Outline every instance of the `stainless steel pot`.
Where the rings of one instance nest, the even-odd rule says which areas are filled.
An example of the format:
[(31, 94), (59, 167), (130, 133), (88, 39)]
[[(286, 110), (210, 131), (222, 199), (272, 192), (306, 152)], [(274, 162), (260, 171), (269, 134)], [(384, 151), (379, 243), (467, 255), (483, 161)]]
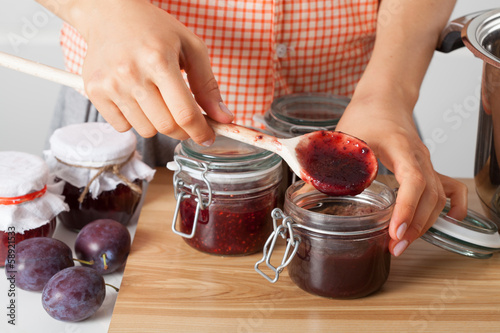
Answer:
[(451, 21), (443, 31), (438, 46), (437, 50), (445, 53), (450, 52), (465, 45), (474, 55), (483, 60), (483, 70), (481, 84), (481, 97), (475, 157), (474, 175), (477, 192), (488, 216), (500, 227), (500, 86), (500, 9), (494, 9), (470, 14)]

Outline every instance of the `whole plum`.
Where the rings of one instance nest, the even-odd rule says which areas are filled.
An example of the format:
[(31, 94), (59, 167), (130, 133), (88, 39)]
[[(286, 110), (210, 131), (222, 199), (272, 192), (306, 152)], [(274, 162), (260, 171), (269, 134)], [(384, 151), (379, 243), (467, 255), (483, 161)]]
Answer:
[(24, 290), (35, 291), (41, 291), (52, 276), (63, 269), (74, 266), (71, 248), (61, 241), (53, 238), (43, 237), (36, 237), (23, 240), (15, 246), (15, 251), (14, 260), (6, 259), (5, 272), (7, 277), (15, 280), (15, 285)]
[(84, 320), (91, 316), (99, 309), (103, 302), (106, 294), (104, 279), (97, 271), (87, 267), (75, 266), (63, 270), (54, 275), (47, 283), (43, 289), (42, 294), (42, 303), (43, 307), (50, 316), (58, 320), (74, 322)]
[(109, 219), (101, 219), (91, 222), (83, 227), (78, 234), (75, 243), (75, 251), (77, 258), (84, 261), (93, 262), (92, 265), (82, 263), (83, 266), (87, 266), (93, 268), (101, 274), (106, 274), (114, 272), (123, 266), (129, 254), (131, 246), (131, 237), (127, 228), (119, 222)]

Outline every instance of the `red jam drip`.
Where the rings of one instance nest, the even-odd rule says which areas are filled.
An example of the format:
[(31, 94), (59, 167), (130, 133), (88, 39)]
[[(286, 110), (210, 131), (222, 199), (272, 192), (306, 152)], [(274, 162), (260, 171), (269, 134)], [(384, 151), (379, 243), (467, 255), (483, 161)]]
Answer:
[[(113, 219), (125, 225), (127, 225), (134, 214), (141, 197), (125, 184), (118, 184), (114, 190), (108, 191), (104, 191), (94, 200), (88, 192), (80, 205), (78, 199), (84, 188), (78, 188), (66, 182), (62, 195), (65, 196), (65, 201), (68, 205), (70, 210), (66, 212), (61, 212), (57, 217), (67, 229), (78, 231), (86, 225), (91, 222), (98, 219)], [(135, 180), (134, 184), (141, 186), (143, 181)]]
[(334, 196), (347, 195), (355, 195), (360, 193), (371, 184), (377, 173), (378, 169), (378, 164), (375, 155), (365, 142), (340, 132), (328, 131), (320, 131), (309, 134), (296, 148), (296, 152), (298, 160), (304, 171), (301, 177), (304, 181), (311, 183), (316, 189), (325, 194)]
[[(0, 240), (1, 238), (0, 247), (0, 267), (5, 267), (5, 261), (8, 255), (9, 245), (13, 244), (17, 244), (23, 240), (30, 238), (39, 237), (52, 237), (56, 228), (56, 219), (54, 218), (47, 223), (37, 228), (26, 230), (23, 234), (15, 232), (11, 233), (0, 231)], [(14, 239), (11, 238), (14, 237)]]
[[(272, 224), (271, 211), (277, 206), (277, 193), (274, 189), (272, 192), (257, 198), (232, 198), (226, 200), (214, 197), (211, 205), (199, 213), (196, 233), (192, 239), (183, 238), (192, 247), (206, 253), (218, 255), (244, 255), (261, 251), (267, 239), (273, 228)], [(180, 202), (180, 214), (181, 218), (180, 231), (186, 233), (191, 233), (197, 204), (192, 196)]]

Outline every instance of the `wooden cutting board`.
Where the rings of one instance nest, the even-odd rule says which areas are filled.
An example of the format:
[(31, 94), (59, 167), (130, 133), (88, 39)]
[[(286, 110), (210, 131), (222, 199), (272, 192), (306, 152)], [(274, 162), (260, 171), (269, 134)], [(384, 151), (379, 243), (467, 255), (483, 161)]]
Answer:
[[(175, 204), (172, 182), (172, 173), (160, 168), (149, 187), (139, 220), (135, 237), (111, 321), (109, 332), (358, 332), (488, 332), (500, 332), (500, 253), (483, 260), (469, 258), (445, 251), (418, 239), (401, 257), (393, 258), (389, 279), (380, 292), (365, 298), (353, 300), (333, 300), (310, 295), (293, 284), (285, 271), (277, 283), (272, 284), (254, 271), (254, 265), (261, 257), (261, 253), (242, 257), (220, 257), (204, 254), (193, 249), (170, 230)], [(475, 192), (473, 179), (462, 179), (469, 187), (470, 209), (483, 212)], [(275, 251), (277, 257), (284, 252), (282, 246)]]

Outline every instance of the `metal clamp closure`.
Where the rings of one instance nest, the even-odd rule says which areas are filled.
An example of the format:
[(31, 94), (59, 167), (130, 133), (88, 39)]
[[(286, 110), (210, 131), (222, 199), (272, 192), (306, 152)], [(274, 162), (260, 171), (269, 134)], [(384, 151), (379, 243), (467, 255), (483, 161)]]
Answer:
[[(299, 235), (295, 235), (293, 231), (293, 221), (291, 217), (287, 216), (279, 209), (275, 208), (272, 212), (274, 230), (269, 237), (266, 242), (263, 249), (263, 258), (257, 262), (254, 267), (256, 271), (269, 281), (269, 282), (274, 283), (278, 281), (279, 275), (283, 270), (291, 261), (295, 255), (298, 249), (298, 245), (300, 244), (301, 240)], [(274, 267), (271, 263), (271, 258), (278, 236), (280, 236), (287, 241), (286, 248), (281, 263), (278, 267)], [(274, 278), (270, 277), (259, 268), (259, 265), (264, 262), (275, 273)], [(278, 227), (277, 220), (281, 219), (282, 222)], [(291, 253), (290, 252), (293, 246), (293, 249)]]
[[(181, 156), (175, 156), (174, 160), (177, 165), (177, 169), (174, 174), (173, 178), (174, 182), (174, 191), (176, 199), (176, 206), (172, 222), (172, 231), (176, 234), (189, 239), (193, 238), (196, 232), (198, 222), (198, 218), (200, 211), (207, 208), (212, 203), (212, 191), (210, 183), (205, 175), (208, 171), (208, 164), (185, 157)], [(203, 169), (201, 173), (201, 178), (207, 187), (208, 195), (208, 199), (204, 202), (199, 184), (192, 184), (188, 186), (192, 193), (188, 193), (184, 192), (183, 188), (187, 186), (182, 179), (177, 176), (182, 170), (182, 165), (179, 160), (186, 160), (192, 163), (196, 163), (199, 167)], [(177, 218), (179, 213), (180, 205), (183, 199), (191, 198), (190, 197), (195, 194), (195, 200), (197, 203), (191, 233), (188, 234), (177, 230), (176, 227)]]

